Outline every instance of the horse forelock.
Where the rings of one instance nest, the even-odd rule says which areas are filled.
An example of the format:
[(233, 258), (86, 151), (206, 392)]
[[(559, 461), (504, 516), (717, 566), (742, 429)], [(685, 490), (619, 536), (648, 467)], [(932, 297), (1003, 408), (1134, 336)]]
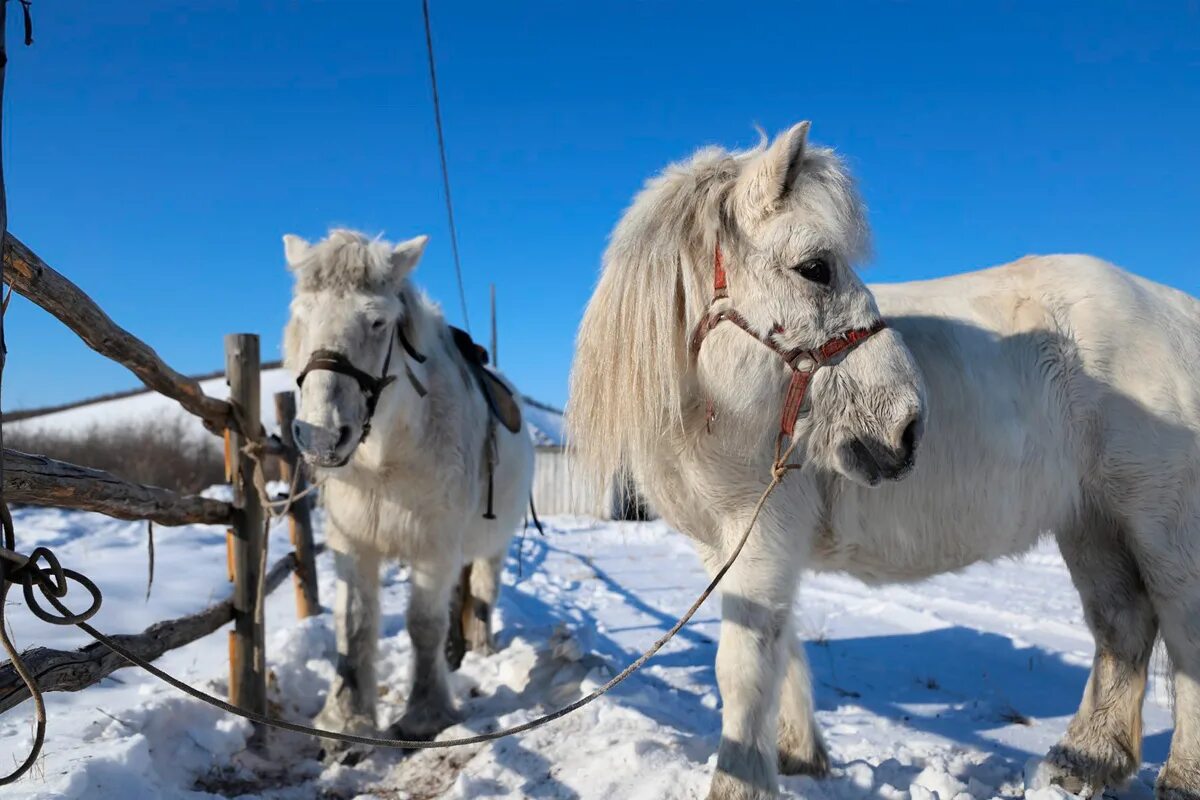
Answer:
[(348, 229), (332, 229), (324, 240), (312, 246), (303, 261), (292, 266), (297, 279), (297, 291), (308, 292), (332, 291), (342, 293), (355, 291), (372, 293), (385, 292), (396, 284), (390, 257), (393, 245), (379, 237), (369, 237), (360, 232)]
[[(326, 238), (310, 247), (302, 260), (291, 265), (296, 280), (295, 291), (298, 296), (302, 294), (315, 295), (312, 301), (319, 305), (322, 297), (358, 294), (393, 294), (399, 298), (403, 308), (401, 319), (405, 335), (418, 350), (432, 349), (438, 340), (450, 341), (441, 307), (419, 287), (408, 274), (398, 278), (392, 260), (393, 244), (379, 237), (370, 237), (360, 232), (347, 229), (332, 229)], [(298, 352), (297, 329), (290, 320), (285, 336), (285, 359), (290, 362), (304, 355)], [(292, 368), (299, 369), (300, 363), (291, 363)]]

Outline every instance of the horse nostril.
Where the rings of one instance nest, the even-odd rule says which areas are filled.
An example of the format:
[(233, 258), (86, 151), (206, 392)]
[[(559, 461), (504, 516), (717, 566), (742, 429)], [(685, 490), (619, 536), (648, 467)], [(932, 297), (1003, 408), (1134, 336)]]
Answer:
[(906, 427), (903, 432), (901, 439), (900, 452), (902, 459), (906, 461), (911, 461), (915, 452), (919, 430), (919, 421), (914, 418)]
[(347, 425), (341, 425), (338, 430), (338, 437), (335, 449), (340, 449), (350, 442), (352, 432), (352, 428)]
[(297, 419), (291, 426), (291, 430), (294, 443), (299, 447), (304, 447), (307, 443), (306, 437), (303, 434), (303, 428)]

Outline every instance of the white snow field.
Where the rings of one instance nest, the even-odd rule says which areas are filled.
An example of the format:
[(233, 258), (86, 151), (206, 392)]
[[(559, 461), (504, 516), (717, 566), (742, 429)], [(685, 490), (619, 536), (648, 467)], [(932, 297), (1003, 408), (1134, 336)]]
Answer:
[[(565, 719), (524, 735), (470, 748), (409, 754), (379, 750), (354, 767), (322, 767), (314, 740), (272, 732), (265, 755), (244, 751), (249, 725), (181, 695), (135, 669), (125, 669), (81, 693), (48, 695), (49, 739), (36, 772), (4, 791), (4, 798), (190, 798), (215, 797), (322, 798), (554, 798), (592, 800), (703, 798), (714, 766), (721, 706), (713, 670), (719, 604), (713, 599), (658, 657), (614, 692)], [(1023, 775), (1062, 733), (1083, 689), (1093, 647), (1065, 568), (1051, 542), (1021, 560), (984, 565), (915, 585), (878, 589), (838, 575), (807, 579), (797, 605), (816, 682), (818, 713), (836, 763), (829, 780), (784, 778), (783, 797), (942, 800), (1023, 796)], [(551, 518), (544, 539), (533, 530), (513, 542), (498, 609), (500, 653), (484, 658), (471, 653), (453, 681), (467, 722), (443, 734), (452, 737), (516, 724), (578, 697), (634, 658), (683, 612), (705, 584), (704, 572), (684, 537), (660, 523), (602, 523), (580, 518)], [(213, 526), (156, 529), (156, 584), (146, 600), (146, 526), (91, 514), (24, 508), (15, 513), (20, 548), (44, 544), (98, 581), (106, 596), (96, 627), (114, 633), (139, 631), (152, 622), (195, 611), (227, 594), (224, 531)], [(321, 707), (332, 672), (333, 639), (330, 614), (297, 622), (291, 588), (283, 587), (267, 603), (272, 711), (305, 722)], [(405, 628), (406, 572), (396, 565), (385, 571), (380, 659), (381, 723), (397, 718), (409, 688), (409, 641)], [(219, 695), (225, 692), (227, 640), (224, 630), (160, 659), (163, 668)], [(1146, 799), (1169, 742), (1169, 687), (1156, 675), (1146, 703), (1146, 764), (1134, 782), (1114, 796)], [(20, 646), (76, 647), (87, 643), (83, 634), (38, 623), (11, 594), (7, 616)], [(31, 703), (0, 717), (0, 759), (5, 766), (23, 757), (31, 735)], [(319, 559), (322, 600), (333, 598), (331, 559)], [(271, 562), (288, 550), (284, 524), (271, 534)], [(1040, 800), (1065, 796), (1055, 788), (1025, 793)]]

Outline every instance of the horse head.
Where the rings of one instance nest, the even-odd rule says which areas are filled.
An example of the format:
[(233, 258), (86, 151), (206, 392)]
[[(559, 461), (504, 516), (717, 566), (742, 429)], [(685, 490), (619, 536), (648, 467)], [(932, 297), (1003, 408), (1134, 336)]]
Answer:
[(422, 383), (422, 333), (415, 317), (420, 303), (408, 279), (423, 251), (428, 237), (420, 236), (395, 245), (346, 230), (335, 230), (315, 246), (292, 234), (284, 237), (286, 261), (297, 279), (284, 339), (285, 365), (298, 376), (299, 400), (293, 433), (299, 451), (314, 467), (342, 468), (358, 453), (373, 428), (390, 428), (426, 392)]
[[(792, 416), (799, 459), (867, 486), (903, 476), (912, 465), (926, 413), (922, 375), (899, 333), (885, 327), (873, 297), (854, 269), (870, 248), (865, 212), (850, 176), (831, 150), (809, 146), (807, 121), (750, 151), (734, 153), (710, 147), (648, 182), (615, 229), (600, 280), (581, 325), (568, 410), (570, 430), (584, 464), (599, 477), (624, 469), (648, 475), (678, 453), (711, 451), (704, 429), (713, 430), (724, 451), (741, 463), (754, 452), (767, 453), (787, 411), (789, 378), (799, 370), (811, 370)], [(739, 325), (713, 326), (701, 338), (691, 334), (716, 316), (736, 319)]]

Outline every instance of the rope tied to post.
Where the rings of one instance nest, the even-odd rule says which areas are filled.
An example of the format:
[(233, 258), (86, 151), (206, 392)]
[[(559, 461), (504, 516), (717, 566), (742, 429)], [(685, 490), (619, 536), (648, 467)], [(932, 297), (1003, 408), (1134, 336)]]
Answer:
[[(251, 428), (247, 421), (244, 412), (235, 401), (230, 400), (232, 429), (245, 439), (245, 443), (238, 451), (253, 464), (251, 479), (251, 483), (268, 518), (268, 522), (288, 515), (296, 502), (318, 491), (324, 484), (325, 480), (318, 480), (298, 493), (297, 489), (304, 465), (294, 452), (286, 452), (286, 457), (294, 461), (291, 481), (287, 495), (281, 499), (271, 498), (266, 486), (265, 461), (269, 454), (266, 443), (268, 439), (277, 440), (276, 436), (268, 437), (264, 427), (260, 424), (257, 431), (253, 436), (246, 433)], [(278, 446), (282, 447), (282, 443), (277, 442)]]

